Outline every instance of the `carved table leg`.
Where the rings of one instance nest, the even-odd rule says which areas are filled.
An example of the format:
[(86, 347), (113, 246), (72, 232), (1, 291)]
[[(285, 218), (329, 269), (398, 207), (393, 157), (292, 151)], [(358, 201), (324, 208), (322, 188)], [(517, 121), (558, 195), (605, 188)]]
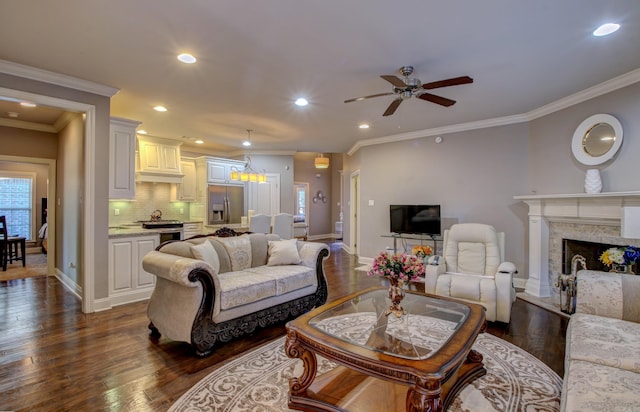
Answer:
[(289, 331), (287, 336), (285, 349), (288, 356), (292, 358), (298, 358), (302, 360), (304, 365), (304, 370), (301, 377), (292, 377), (289, 382), (290, 392), (291, 395), (298, 395), (303, 394), (312, 383), (316, 376), (317, 368), (317, 361), (315, 353), (308, 351), (301, 346), (299, 341), (295, 332)]
[(407, 391), (406, 404), (406, 412), (438, 412), (442, 411), (441, 392), (441, 387), (440, 382), (436, 380), (428, 381), (419, 378), (415, 385)]

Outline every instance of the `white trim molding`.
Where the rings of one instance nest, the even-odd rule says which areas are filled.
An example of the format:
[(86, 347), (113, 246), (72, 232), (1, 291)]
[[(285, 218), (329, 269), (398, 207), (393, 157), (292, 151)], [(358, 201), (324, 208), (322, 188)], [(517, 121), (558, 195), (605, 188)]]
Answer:
[(640, 81), (640, 69), (636, 69), (629, 72), (589, 88), (525, 113), (509, 116), (435, 128), (371, 139), (357, 141), (347, 152), (350, 157), (362, 147), (381, 144), (434, 136), (492, 127), (528, 122), (547, 115), (583, 102), (630, 85)]
[(15, 76), (43, 82), (108, 97), (111, 97), (117, 93), (119, 89), (90, 81), (69, 76), (8, 61), (4, 60), (0, 60), (0, 73), (3, 73)]

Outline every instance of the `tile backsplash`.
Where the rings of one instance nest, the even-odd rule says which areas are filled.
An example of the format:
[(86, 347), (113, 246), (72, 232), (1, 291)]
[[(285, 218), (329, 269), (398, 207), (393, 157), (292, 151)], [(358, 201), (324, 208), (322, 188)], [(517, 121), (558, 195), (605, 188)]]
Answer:
[(126, 224), (142, 220), (149, 220), (151, 215), (154, 210), (159, 209), (162, 211), (162, 219), (171, 219), (176, 220), (189, 221), (190, 217), (190, 202), (171, 201), (171, 184), (165, 183), (157, 183), (141, 182), (136, 184), (136, 194), (135, 201), (109, 201), (109, 226)]

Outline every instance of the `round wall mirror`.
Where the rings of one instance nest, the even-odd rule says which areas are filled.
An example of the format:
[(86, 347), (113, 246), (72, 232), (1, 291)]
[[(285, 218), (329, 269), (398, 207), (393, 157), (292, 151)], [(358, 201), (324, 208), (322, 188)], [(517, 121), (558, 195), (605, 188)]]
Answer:
[(621, 124), (615, 117), (607, 114), (596, 114), (586, 119), (577, 127), (572, 140), (572, 151), (575, 158), (581, 163), (585, 165), (599, 165), (611, 159), (617, 152), (621, 146), (623, 138), (623, 133)]

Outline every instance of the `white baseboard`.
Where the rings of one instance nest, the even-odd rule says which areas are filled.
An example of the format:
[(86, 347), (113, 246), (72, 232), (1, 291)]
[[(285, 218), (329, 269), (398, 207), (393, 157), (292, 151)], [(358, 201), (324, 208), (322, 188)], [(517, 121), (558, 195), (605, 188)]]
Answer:
[(519, 278), (513, 278), (513, 282), (514, 286), (518, 289), (525, 289), (527, 280), (526, 278), (521, 278), (517, 277)]
[(322, 235), (318, 235), (308, 236), (308, 240), (314, 241), (316, 240), (329, 239), (327, 238), (335, 239), (335, 234), (320, 234)]
[(372, 264), (374, 259), (372, 258), (360, 256), (358, 258), (358, 263), (361, 264), (366, 265), (370, 265)]
[(82, 287), (67, 275), (56, 267), (55, 272), (55, 277), (61, 282), (63, 286), (77, 297), (82, 302)]
[(100, 299), (94, 299), (93, 306), (94, 312), (99, 312), (108, 310), (112, 309), (111, 300), (108, 298), (102, 298)]
[(116, 306), (127, 304), (149, 299), (150, 298), (154, 288), (152, 286), (151, 288), (126, 292), (115, 295), (110, 296), (109, 300), (111, 307)]

